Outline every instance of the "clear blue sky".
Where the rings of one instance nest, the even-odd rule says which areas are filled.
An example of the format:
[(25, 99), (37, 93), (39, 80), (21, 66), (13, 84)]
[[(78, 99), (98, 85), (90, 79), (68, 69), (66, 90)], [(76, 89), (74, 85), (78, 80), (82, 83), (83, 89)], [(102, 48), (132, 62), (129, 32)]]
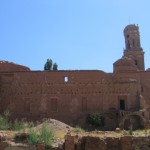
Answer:
[(9, 61), (30, 67), (33, 70), (42, 70), (47, 58), (50, 58), (59, 65), (59, 70), (102, 70), (106, 72), (113, 72), (113, 63), (122, 56), (123, 52), (124, 44), (123, 30), (126, 25), (131, 24), (138, 24), (140, 29), (141, 39), (141, 44), (145, 52), (145, 64), (146, 68), (150, 67), (150, 24), (150, 0), (0, 0), (0, 60), (5, 60)]

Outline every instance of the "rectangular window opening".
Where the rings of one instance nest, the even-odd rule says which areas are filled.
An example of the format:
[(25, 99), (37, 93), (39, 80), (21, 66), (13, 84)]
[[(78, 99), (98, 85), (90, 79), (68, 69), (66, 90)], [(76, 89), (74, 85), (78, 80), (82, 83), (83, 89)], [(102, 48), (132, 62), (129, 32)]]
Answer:
[(120, 110), (125, 110), (125, 100), (122, 99), (119, 101), (120, 105), (119, 103), (120, 107)]

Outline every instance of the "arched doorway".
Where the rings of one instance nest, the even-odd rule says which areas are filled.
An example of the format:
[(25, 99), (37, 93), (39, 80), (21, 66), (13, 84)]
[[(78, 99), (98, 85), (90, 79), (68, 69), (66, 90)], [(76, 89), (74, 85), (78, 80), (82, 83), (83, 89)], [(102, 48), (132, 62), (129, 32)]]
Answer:
[(124, 128), (125, 130), (132, 129), (132, 130), (143, 129), (144, 127), (144, 121), (142, 117), (138, 115), (130, 115), (126, 117), (125, 117), (124, 121), (123, 125), (124, 123)]

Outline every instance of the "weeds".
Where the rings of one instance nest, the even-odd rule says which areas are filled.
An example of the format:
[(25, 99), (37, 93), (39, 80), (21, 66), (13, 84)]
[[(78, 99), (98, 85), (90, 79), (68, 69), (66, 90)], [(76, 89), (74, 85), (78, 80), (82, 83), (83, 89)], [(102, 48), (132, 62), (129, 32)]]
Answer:
[(29, 144), (36, 145), (39, 140), (39, 136), (36, 131), (32, 128), (29, 130), (29, 134), (27, 140)]
[(54, 136), (54, 134), (52, 130), (48, 128), (47, 124), (45, 123), (44, 123), (41, 130), (40, 135), (40, 140), (43, 141), (44, 141), (45, 145), (46, 148), (50, 148), (53, 142)]
[(34, 127), (34, 123), (32, 122), (28, 122), (27, 125), (29, 128)]
[(128, 132), (125, 130), (123, 130), (123, 135), (128, 135)]
[(11, 114), (10, 113), (7, 109), (1, 116), (0, 114), (0, 130), (4, 130), (11, 129), (18, 131), (25, 128), (25, 124), (26, 125), (30, 128), (28, 137), (27, 140), (29, 144), (33, 144), (34, 145), (38, 143), (39, 141), (43, 141), (45, 143), (45, 147), (48, 148), (50, 148), (53, 142), (54, 136), (54, 134), (52, 130), (48, 128), (47, 124), (46, 123), (44, 124), (43, 125), (39, 133), (32, 128), (31, 127), (35, 126), (34, 125), (33, 122), (28, 122), (27, 124), (23, 121), (21, 121), (17, 119), (13, 122), (14, 123), (9, 122), (9, 118)]
[(10, 124), (8, 121), (8, 117), (10, 116), (10, 112), (7, 110), (5, 111), (4, 112), (1, 116), (0, 114), (0, 130), (5, 130), (9, 129), (11, 125)]
[(16, 119), (13, 124), (12, 127), (13, 125), (12, 129), (16, 131), (18, 131), (24, 128), (24, 122), (22, 121), (18, 121), (20, 120)]
[(11, 115), (10, 111), (7, 109), (6, 109), (3, 114), (4, 114), (4, 116), (8, 121), (8, 117), (12, 116)]
[(133, 135), (133, 131), (131, 126), (128, 131), (129, 136), (130, 135)]
[(148, 132), (145, 128), (144, 133), (146, 136), (148, 133)]
[(84, 131), (78, 124), (74, 129), (75, 134), (76, 133), (80, 133)]
[(46, 123), (44, 124), (43, 125), (39, 133), (34, 130), (33, 128), (29, 130), (29, 135), (27, 139), (28, 143), (34, 145), (38, 143), (39, 141), (43, 141), (45, 144), (45, 148), (50, 148), (53, 142), (54, 136), (54, 134), (52, 130), (48, 128), (47, 124)]

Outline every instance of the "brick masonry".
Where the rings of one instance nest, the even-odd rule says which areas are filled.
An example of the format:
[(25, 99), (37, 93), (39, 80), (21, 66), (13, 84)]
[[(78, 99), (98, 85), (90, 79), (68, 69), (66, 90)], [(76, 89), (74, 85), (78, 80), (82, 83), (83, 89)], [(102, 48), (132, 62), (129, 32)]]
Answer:
[(116, 61), (113, 65), (114, 69), (114, 73), (107, 73), (97, 70), (77, 70), (69, 71), (71, 70), (48, 71), (32, 71), (27, 67), (4, 61), (0, 61), (0, 113), (7, 109), (11, 110), (12, 117), (17, 118), (25, 118), (35, 120), (46, 118), (54, 118), (72, 125), (73, 124), (78, 124), (84, 126), (85, 124), (86, 115), (90, 113), (99, 112), (105, 117), (105, 129), (112, 130), (117, 127), (124, 128), (128, 128), (132, 126), (133, 129), (144, 128), (144, 127), (149, 128), (150, 98), (150, 70), (145, 71), (144, 62), (144, 52), (140, 45), (140, 38), (138, 26), (132, 25), (128, 25), (124, 31), (126, 48), (122, 58)]
[(79, 137), (78, 136), (78, 141), (76, 136), (75, 136), (68, 135), (67, 137), (66, 135), (65, 146), (65, 150), (149, 150), (150, 148), (150, 136), (136, 136), (138, 137), (132, 136), (114, 137), (101, 137), (89, 136)]

